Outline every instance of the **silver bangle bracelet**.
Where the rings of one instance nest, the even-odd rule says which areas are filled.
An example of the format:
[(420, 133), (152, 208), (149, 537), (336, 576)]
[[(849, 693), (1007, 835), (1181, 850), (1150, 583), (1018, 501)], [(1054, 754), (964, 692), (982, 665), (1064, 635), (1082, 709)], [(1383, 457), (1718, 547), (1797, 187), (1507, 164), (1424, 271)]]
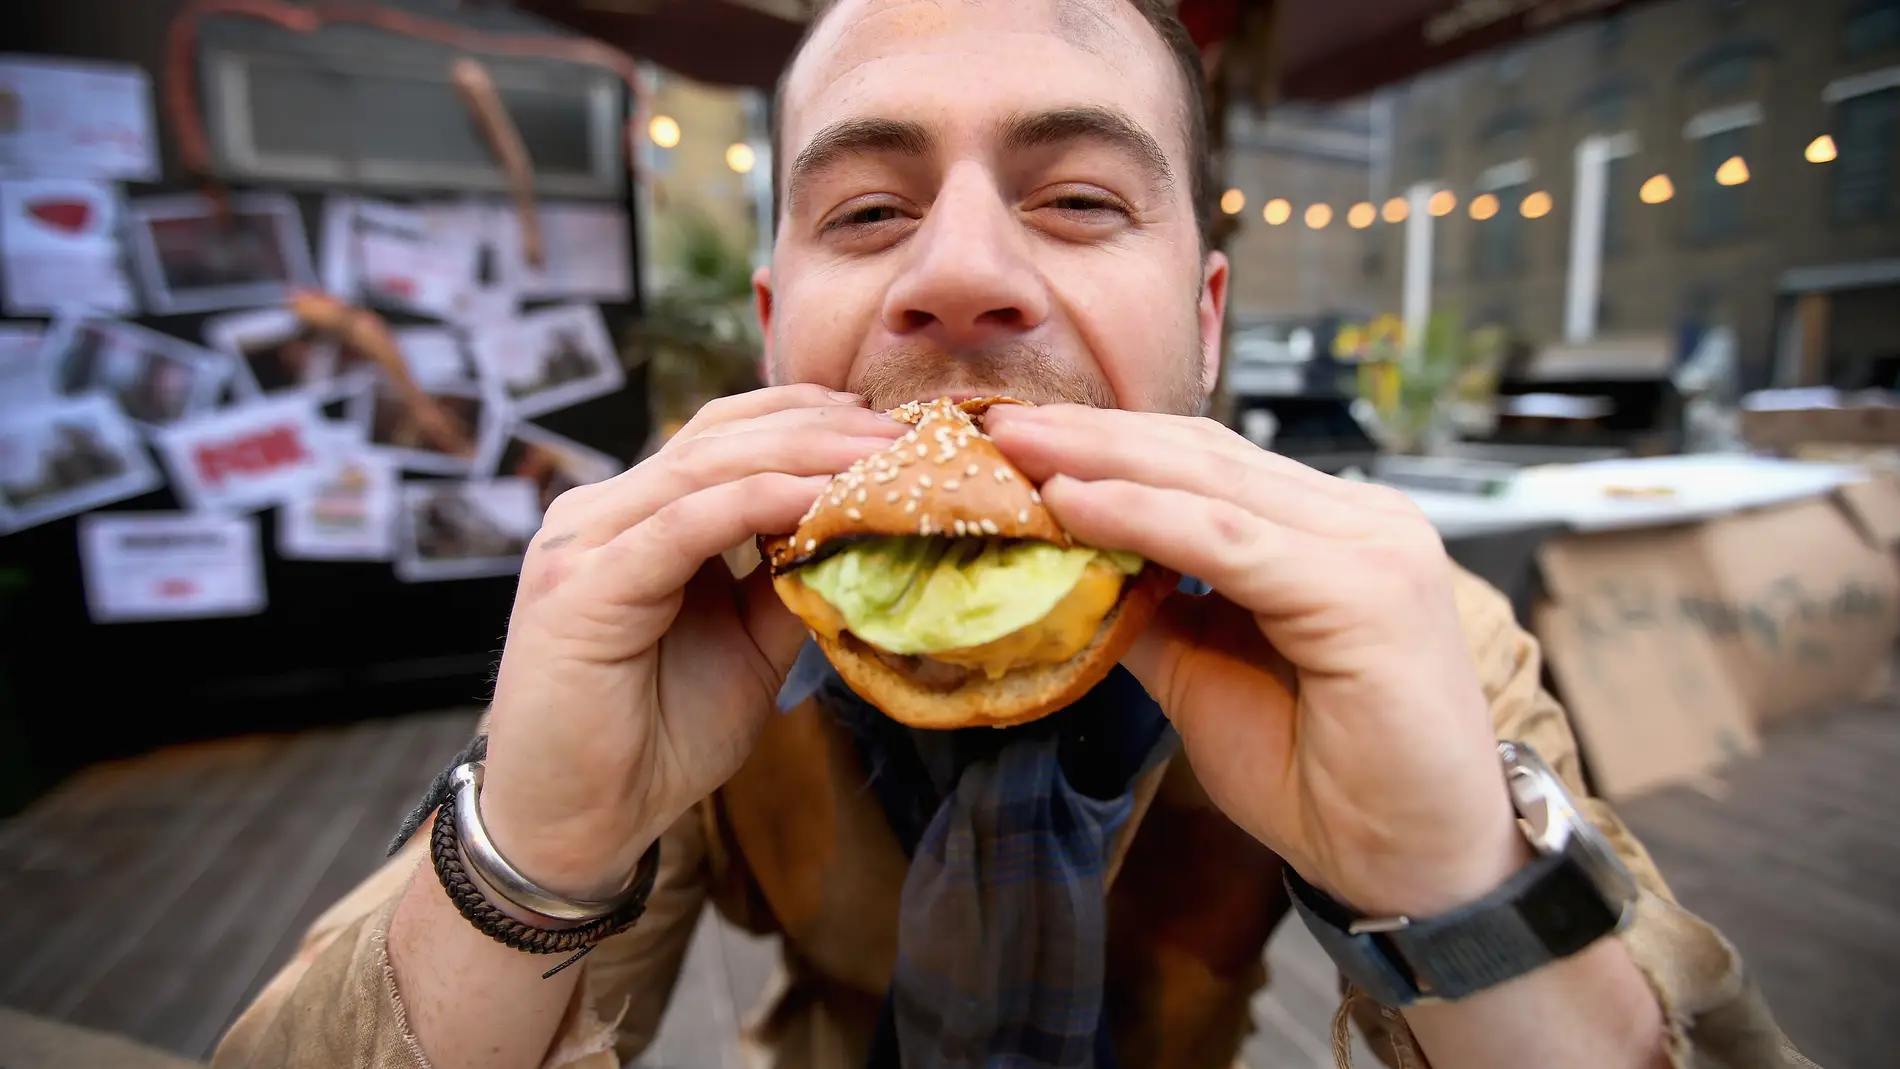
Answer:
[(610, 899), (586, 900), (566, 897), (542, 887), (515, 868), (494, 845), (479, 814), (479, 795), (483, 780), (484, 762), (471, 762), (458, 766), (452, 774), (457, 842), (464, 864), (500, 897), (521, 910), (557, 921), (587, 923), (615, 914), (641, 893), (636, 884), (637, 867)]

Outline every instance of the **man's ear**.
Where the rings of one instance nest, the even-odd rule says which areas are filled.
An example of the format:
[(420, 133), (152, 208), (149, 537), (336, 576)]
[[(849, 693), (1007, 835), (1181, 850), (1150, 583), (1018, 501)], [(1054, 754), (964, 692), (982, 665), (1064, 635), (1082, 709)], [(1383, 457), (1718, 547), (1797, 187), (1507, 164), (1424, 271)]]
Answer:
[(755, 311), (761, 327), (762, 341), (762, 351), (758, 373), (760, 382), (772, 385), (771, 369), (775, 366), (772, 353), (773, 337), (772, 320), (774, 305), (770, 266), (761, 266), (753, 272), (752, 281)]
[(1205, 258), (1198, 313), (1203, 371), (1201, 387), (1203, 397), (1210, 396), (1218, 382), (1222, 356), (1223, 327), (1230, 275), (1229, 261), (1221, 251), (1211, 251)]

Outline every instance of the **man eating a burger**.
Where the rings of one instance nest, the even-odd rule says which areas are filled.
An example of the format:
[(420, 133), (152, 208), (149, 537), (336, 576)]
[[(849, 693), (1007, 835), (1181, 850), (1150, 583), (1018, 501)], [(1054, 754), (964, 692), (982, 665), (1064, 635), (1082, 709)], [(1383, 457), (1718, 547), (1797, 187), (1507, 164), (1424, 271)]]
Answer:
[(1336, 1053), (1354, 1019), (1387, 1065), (1452, 1069), (1797, 1065), (1726, 940), (1681, 907), (1611, 810), (1588, 796), (1564, 713), (1540, 687), (1538, 652), (1499, 594), (1452, 566), (1430, 524), (1397, 492), (1333, 479), (1266, 452), (1198, 415), (1216, 377), (1229, 266), (1207, 243), (1211, 191), (1199, 59), (1167, 0), (841, 0), (821, 7), (779, 93), (774, 262), (756, 281), (772, 388), (712, 402), (650, 459), (614, 479), (561, 495), (528, 554), (483, 736), (433, 787), (400, 854), (327, 914), (225, 1039), (214, 1065), (607, 1068), (634, 1058), (652, 1038), (705, 902), (748, 931), (778, 936), (785, 967), (745, 1037), (753, 1063), (789, 1067), (1232, 1066), (1240, 1055), (1267, 938), (1295, 911), (1340, 968)]

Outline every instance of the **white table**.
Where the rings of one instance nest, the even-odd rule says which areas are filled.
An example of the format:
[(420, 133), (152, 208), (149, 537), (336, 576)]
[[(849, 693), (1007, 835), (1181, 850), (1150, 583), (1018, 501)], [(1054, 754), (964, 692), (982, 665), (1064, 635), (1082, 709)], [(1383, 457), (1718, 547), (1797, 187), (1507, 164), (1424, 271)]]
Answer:
[[(1864, 469), (1850, 465), (1819, 464), (1735, 454), (1702, 454), (1651, 458), (1610, 460), (1524, 469), (1501, 495), (1482, 496), (1402, 488), (1422, 509), (1447, 540), (1553, 525), (1586, 532), (1630, 529), (1695, 521), (1742, 510), (1788, 503), (1818, 496), (1869, 477)], [(1612, 491), (1638, 491), (1665, 488), (1668, 494), (1619, 494)]]

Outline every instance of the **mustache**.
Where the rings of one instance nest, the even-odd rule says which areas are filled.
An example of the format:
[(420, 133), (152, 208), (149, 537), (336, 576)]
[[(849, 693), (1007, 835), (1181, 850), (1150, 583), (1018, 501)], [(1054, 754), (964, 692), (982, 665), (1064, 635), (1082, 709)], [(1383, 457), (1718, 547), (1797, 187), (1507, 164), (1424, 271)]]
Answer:
[(864, 362), (846, 388), (864, 397), (874, 411), (888, 410), (911, 400), (925, 400), (952, 393), (974, 393), (980, 395), (1005, 395), (1040, 404), (1067, 402), (1102, 408), (1117, 407), (1118, 401), (1111, 387), (1094, 369), (1062, 359), (1046, 346), (1019, 341), (1000, 345), (950, 352), (932, 345), (908, 345), (893, 347)]

